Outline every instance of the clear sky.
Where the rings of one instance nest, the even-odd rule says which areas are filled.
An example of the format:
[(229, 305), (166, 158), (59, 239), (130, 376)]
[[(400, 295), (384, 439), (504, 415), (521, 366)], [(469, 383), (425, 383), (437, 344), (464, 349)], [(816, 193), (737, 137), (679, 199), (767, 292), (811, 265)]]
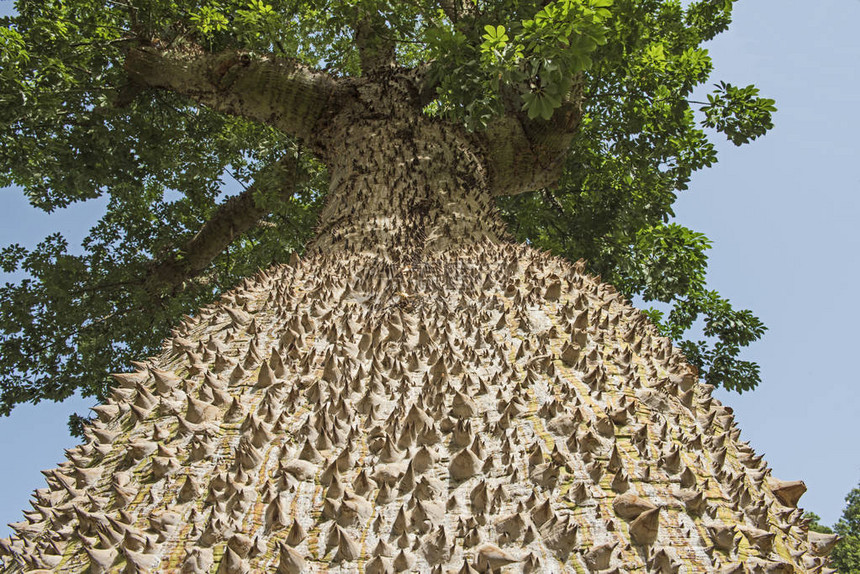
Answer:
[[(800, 503), (830, 525), (840, 517), (846, 493), (860, 482), (860, 376), (851, 363), (857, 352), (860, 309), (856, 302), (860, 245), (860, 199), (858, 195), (860, 152), (860, 41), (855, 30), (860, 19), (860, 0), (739, 0), (732, 27), (709, 46), (717, 66), (713, 78), (738, 85), (757, 84), (765, 96), (777, 99), (776, 128), (763, 139), (737, 149), (721, 140), (719, 164), (698, 174), (676, 205), (678, 222), (708, 235), (715, 243), (710, 255), (709, 283), (740, 308), (752, 308), (770, 329), (745, 355), (761, 365), (763, 382), (757, 390), (741, 395), (718, 392), (719, 399), (735, 409), (744, 439), (765, 456), (778, 479), (804, 479), (809, 489)], [(76, 398), (65, 403), (20, 407), (0, 425), (0, 523), (19, 521), (32, 490), (45, 485), (40, 472), (63, 459), (62, 449), (76, 444), (65, 429), (68, 413), (85, 410), (91, 403)], [(0, 245), (17, 242), (30, 247), (50, 232), (60, 230), (75, 245), (103, 210), (99, 199), (48, 216), (30, 208), (18, 190), (0, 190)], [(11, 1), (0, 0), (0, 16), (11, 11)], [(8, 535), (10, 529), (0, 526), (0, 536)]]

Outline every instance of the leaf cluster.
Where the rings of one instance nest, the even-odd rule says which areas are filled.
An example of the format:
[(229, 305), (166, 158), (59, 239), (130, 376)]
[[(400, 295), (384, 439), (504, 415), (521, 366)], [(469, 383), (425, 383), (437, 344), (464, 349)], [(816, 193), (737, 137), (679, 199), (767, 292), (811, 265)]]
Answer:
[(569, 99), (571, 89), (579, 73), (592, 65), (591, 55), (598, 46), (606, 42), (607, 22), (611, 16), (612, 0), (556, 0), (551, 2), (509, 1), (477, 3), (474, 10), (461, 20), (449, 21), (441, 13), (437, 25), (426, 29), (427, 55), (434, 63), (438, 98), (432, 111), (461, 121), (471, 129), (482, 129), (507, 109), (524, 110), (529, 118), (549, 120), (556, 109)]
[(713, 93), (708, 94), (708, 104), (701, 108), (705, 115), (704, 125), (716, 129), (725, 134), (730, 141), (738, 146), (748, 142), (762, 135), (772, 128), (771, 114), (776, 111), (775, 100), (759, 97), (759, 89), (752, 85), (741, 88), (724, 82), (720, 82)]
[(846, 506), (839, 521), (834, 525), (833, 529), (840, 537), (840, 541), (831, 553), (831, 562), (840, 574), (860, 574), (860, 484), (846, 495)]

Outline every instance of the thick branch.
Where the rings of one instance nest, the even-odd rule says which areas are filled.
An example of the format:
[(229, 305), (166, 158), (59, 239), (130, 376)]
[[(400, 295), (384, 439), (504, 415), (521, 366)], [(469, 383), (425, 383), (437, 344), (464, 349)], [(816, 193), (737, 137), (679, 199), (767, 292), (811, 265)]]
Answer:
[(292, 135), (306, 140), (314, 133), (316, 124), (328, 107), (335, 88), (335, 81), (325, 73), (312, 70), (295, 61), (268, 55), (263, 56), (237, 50), (229, 50), (216, 54), (205, 53), (200, 50), (163, 50), (149, 46), (132, 49), (126, 58), (125, 67), (131, 79), (144, 86), (169, 90), (191, 97), (195, 101), (218, 111), (264, 122)]
[(269, 212), (259, 205), (255, 199), (269, 186), (277, 186), (281, 197), (285, 200), (293, 194), (296, 188), (297, 166), (298, 160), (289, 154), (262, 172), (251, 186), (239, 195), (230, 198), (220, 205), (216, 212), (191, 239), (167, 259), (152, 263), (145, 279), (145, 288), (152, 293), (173, 291), (186, 281), (198, 275), (235, 239), (259, 224), (260, 220)]
[(538, 119), (530, 120), (525, 113), (518, 109), (519, 101), (513, 106), (508, 106), (509, 112), (490, 126), (484, 136), (491, 187), (494, 195), (511, 195), (553, 186), (561, 175), (565, 159), (572, 140), (580, 124), (582, 113), (581, 109), (582, 91), (578, 81), (570, 95), (549, 121)]
[(455, 0), (440, 0), (439, 5), (440, 8), (447, 17), (452, 23), (456, 23), (459, 20), (460, 16), (458, 9), (457, 4)]
[(354, 35), (355, 43), (358, 49), (362, 72), (366, 76), (391, 68), (396, 64), (395, 51), (395, 42), (391, 36), (391, 31), (387, 26), (383, 18), (377, 13), (369, 13), (357, 21), (354, 27)]

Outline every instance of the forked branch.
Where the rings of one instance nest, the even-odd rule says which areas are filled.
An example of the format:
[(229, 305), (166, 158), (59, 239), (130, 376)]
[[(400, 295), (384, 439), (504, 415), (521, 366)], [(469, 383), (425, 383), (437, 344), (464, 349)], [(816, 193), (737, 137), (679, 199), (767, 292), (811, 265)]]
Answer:
[(580, 82), (576, 82), (566, 101), (554, 113), (551, 120), (529, 119), (526, 114), (518, 109), (518, 102), (510, 106), (507, 114), (492, 124), (484, 134), (490, 180), (493, 193), (497, 195), (510, 195), (532, 191), (555, 185), (561, 175), (565, 159), (572, 140), (580, 125), (582, 114), (582, 94)]

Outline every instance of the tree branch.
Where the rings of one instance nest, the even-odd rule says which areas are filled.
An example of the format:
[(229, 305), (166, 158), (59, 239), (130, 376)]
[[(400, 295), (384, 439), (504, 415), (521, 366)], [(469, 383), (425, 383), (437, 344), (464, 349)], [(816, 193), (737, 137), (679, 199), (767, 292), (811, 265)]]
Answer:
[(530, 119), (520, 108), (519, 98), (513, 94), (506, 106), (508, 113), (490, 125), (483, 135), (491, 188), (495, 195), (511, 195), (553, 186), (561, 175), (565, 159), (572, 140), (579, 127), (582, 115), (582, 83), (578, 79), (560, 108), (556, 109), (550, 120)]
[(149, 46), (132, 49), (126, 57), (125, 68), (131, 80), (146, 87), (165, 89), (188, 96), (199, 103), (221, 112), (256, 120), (273, 126), (288, 134), (307, 140), (314, 132), (317, 123), (330, 105), (337, 84), (327, 73), (313, 70), (296, 61), (269, 55), (260, 55), (238, 50), (229, 50), (216, 54), (205, 53), (200, 48), (171, 49), (167, 50)]
[(236, 238), (256, 226), (269, 211), (257, 204), (256, 198), (267, 186), (277, 186), (280, 190), (280, 196), (286, 200), (294, 193), (296, 186), (298, 159), (289, 154), (276, 163), (264, 169), (252, 184), (239, 195), (231, 197), (219, 206), (215, 213), (203, 226), (200, 230), (177, 251), (164, 260), (152, 262), (144, 281), (145, 288), (152, 293), (170, 292), (180, 287), (182, 283), (198, 275)]
[(457, 7), (454, 0), (439, 0), (439, 6), (442, 11), (446, 16), (452, 23), (457, 23), (459, 19), (460, 15), (458, 12)]
[(392, 67), (396, 64), (395, 49), (395, 42), (390, 36), (390, 31), (381, 15), (376, 12), (372, 13), (366, 13), (354, 24), (354, 39), (358, 50), (363, 75), (370, 75)]

